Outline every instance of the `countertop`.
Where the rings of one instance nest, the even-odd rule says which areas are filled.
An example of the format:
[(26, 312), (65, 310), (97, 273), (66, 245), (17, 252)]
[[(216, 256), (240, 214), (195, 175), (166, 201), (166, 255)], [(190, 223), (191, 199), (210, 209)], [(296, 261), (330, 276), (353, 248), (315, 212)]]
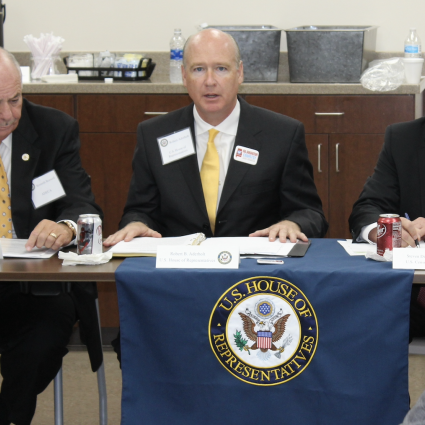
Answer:
[[(166, 74), (155, 74), (155, 71), (150, 80), (139, 81), (135, 82), (124, 82), (118, 81), (111, 84), (104, 83), (103, 81), (82, 81), (78, 83), (70, 84), (34, 83), (24, 84), (23, 90), (24, 94), (137, 94), (186, 94), (187, 90), (183, 85), (170, 83)], [(362, 87), (361, 84), (333, 84), (292, 83), (284, 79), (275, 83), (271, 82), (265, 83), (243, 83), (239, 89), (239, 94), (263, 94), (326, 95), (419, 95), (425, 88), (425, 80), (422, 80), (420, 85), (408, 84), (402, 85), (398, 89), (387, 92), (373, 92)]]

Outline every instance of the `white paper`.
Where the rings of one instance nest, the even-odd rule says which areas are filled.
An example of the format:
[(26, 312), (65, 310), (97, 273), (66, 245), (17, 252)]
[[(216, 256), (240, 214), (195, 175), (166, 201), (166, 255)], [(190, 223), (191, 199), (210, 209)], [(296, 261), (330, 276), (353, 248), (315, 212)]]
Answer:
[(170, 135), (162, 136), (157, 139), (162, 159), (163, 165), (173, 162), (193, 154), (195, 153), (194, 145), (192, 139), (190, 128), (185, 129), (171, 134)]
[(267, 237), (219, 237), (217, 238), (210, 238), (203, 242), (202, 245), (210, 246), (231, 244), (239, 246), (240, 255), (248, 255), (252, 254), (272, 256), (287, 256), (295, 244), (290, 242), (282, 243), (278, 240), (271, 243)]
[(376, 252), (376, 245), (374, 245), (367, 243), (352, 243), (352, 239), (348, 239), (345, 241), (341, 241), (339, 240), (338, 242), (346, 251), (350, 256), (362, 255), (364, 256), (368, 252)]
[(32, 197), (32, 201), (35, 209), (45, 205), (65, 196), (66, 194), (60, 181), (54, 169), (53, 170), (33, 180)]
[(46, 248), (34, 248), (30, 251), (26, 251), (25, 246), (27, 239), (18, 239), (0, 238), (0, 243), (3, 254), (4, 257), (27, 258), (42, 259), (46, 259), (52, 257), (58, 251)]
[(180, 237), (168, 238), (153, 238), (145, 237), (136, 238), (129, 242), (120, 242), (110, 249), (114, 256), (135, 256), (140, 255), (151, 256), (155, 256), (159, 246), (174, 245), (172, 246), (185, 245), (194, 245), (202, 243), (202, 246), (225, 246), (229, 245), (239, 247), (240, 255), (256, 255), (255, 259), (262, 255), (279, 257), (288, 255), (295, 244), (290, 242), (282, 243), (278, 240), (270, 242), (267, 237), (234, 237), (212, 238), (205, 239), (203, 233), (199, 233)]
[(157, 251), (156, 264), (156, 268), (191, 269), (235, 269), (239, 268), (239, 250), (238, 246), (226, 244), (205, 246), (202, 244), (199, 246), (159, 246)]
[(202, 234), (199, 233), (180, 237), (163, 238), (141, 237), (135, 238), (129, 242), (122, 241), (111, 248), (108, 252), (112, 252), (114, 256), (144, 256), (142, 255), (151, 256), (156, 255), (159, 246), (168, 245), (172, 246), (185, 245), (190, 245), (198, 243), (200, 242), (196, 242), (205, 238), (199, 235), (204, 235)]

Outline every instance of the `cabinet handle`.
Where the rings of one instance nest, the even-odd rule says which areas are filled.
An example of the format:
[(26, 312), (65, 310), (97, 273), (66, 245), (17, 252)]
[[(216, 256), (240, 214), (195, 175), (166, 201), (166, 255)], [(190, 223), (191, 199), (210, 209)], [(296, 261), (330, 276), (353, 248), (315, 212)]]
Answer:
[(321, 150), (322, 144), (318, 144), (318, 172), (321, 173), (322, 173), (321, 166)]
[(336, 151), (336, 172), (340, 172), (339, 167), (339, 149), (340, 143), (338, 143), (335, 145)]
[(168, 114), (168, 112), (144, 112), (145, 115), (163, 115)]
[(342, 116), (346, 113), (342, 112), (315, 112), (315, 115), (318, 116)]

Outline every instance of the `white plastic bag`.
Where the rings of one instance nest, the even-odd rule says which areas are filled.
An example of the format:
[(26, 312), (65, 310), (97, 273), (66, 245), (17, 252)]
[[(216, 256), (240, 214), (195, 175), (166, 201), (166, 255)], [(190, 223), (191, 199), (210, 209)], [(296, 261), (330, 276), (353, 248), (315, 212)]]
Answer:
[(383, 92), (397, 89), (405, 81), (405, 76), (403, 58), (392, 58), (385, 60), (379, 60), (371, 62), (370, 67), (364, 71), (360, 79), (362, 86), (370, 90)]

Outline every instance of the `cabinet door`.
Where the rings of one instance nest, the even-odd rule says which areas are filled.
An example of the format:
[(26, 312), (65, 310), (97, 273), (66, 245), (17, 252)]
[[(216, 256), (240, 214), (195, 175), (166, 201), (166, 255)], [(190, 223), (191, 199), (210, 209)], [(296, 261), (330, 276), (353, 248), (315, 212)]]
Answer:
[(328, 155), (328, 135), (316, 135), (306, 134), (306, 143), (309, 155), (309, 158), (313, 166), (315, 184), (319, 195), (322, 201), (322, 205), (325, 216), (328, 220), (329, 204), (329, 199), (328, 195), (329, 191)]
[(176, 110), (188, 105), (192, 102), (191, 98), (187, 95), (146, 95), (146, 110), (144, 113), (144, 120)]
[(329, 219), (330, 227), (327, 235), (332, 238), (351, 238), (348, 223), (348, 219), (354, 203), (358, 198), (360, 194), (368, 176), (372, 175), (375, 166), (384, 141), (384, 135), (330, 135), (329, 142)]
[(40, 105), (54, 108), (62, 111), (73, 117), (75, 116), (74, 111), (74, 99), (73, 95), (23, 95), (26, 99), (36, 104)]
[(81, 138), (82, 145), (80, 152), (83, 167), (91, 177), (92, 189), (97, 202), (104, 212), (103, 233), (103, 237), (106, 237), (118, 230), (118, 225), (121, 218), (126, 201), (130, 182), (132, 174), (132, 168), (131, 163), (136, 143), (136, 134), (92, 134), (82, 133)]
[(80, 131), (94, 133), (135, 133), (140, 122), (153, 116), (148, 114), (154, 112), (169, 112), (184, 106), (191, 102), (188, 95), (109, 95), (77, 95), (77, 118), (80, 124)]

